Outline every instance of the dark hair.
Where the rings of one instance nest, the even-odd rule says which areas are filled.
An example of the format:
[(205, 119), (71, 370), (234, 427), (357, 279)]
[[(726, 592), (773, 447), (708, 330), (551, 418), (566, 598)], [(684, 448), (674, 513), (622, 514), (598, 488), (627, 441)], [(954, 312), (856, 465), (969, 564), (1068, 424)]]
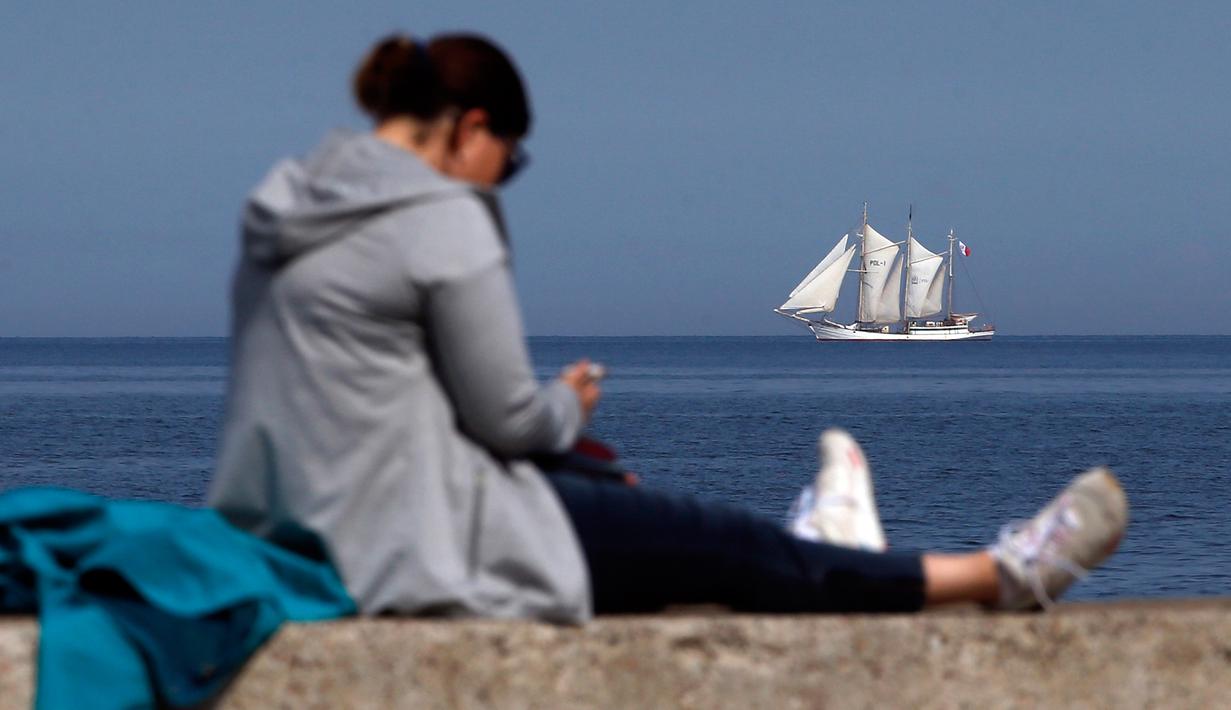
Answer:
[(393, 35), (378, 42), (367, 54), (353, 77), (353, 89), (356, 100), (363, 111), (378, 122), (403, 114), (427, 120), (438, 117), (449, 108), (465, 110), (480, 108), (488, 112), (491, 131), (498, 136), (520, 138), (529, 132), (531, 121), (529, 102), (519, 73), (507, 55), (491, 41), (477, 35), (454, 34), (435, 37), (425, 45), (402, 35)]

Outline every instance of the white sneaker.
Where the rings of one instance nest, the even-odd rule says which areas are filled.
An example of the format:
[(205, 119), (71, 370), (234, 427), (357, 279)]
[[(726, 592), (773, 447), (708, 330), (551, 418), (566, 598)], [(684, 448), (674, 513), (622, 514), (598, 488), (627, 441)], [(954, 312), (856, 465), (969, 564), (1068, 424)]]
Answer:
[(813, 485), (804, 488), (788, 515), (788, 530), (799, 538), (883, 553), (886, 544), (873, 495), (870, 471), (860, 447), (850, 435), (840, 429), (831, 429), (822, 433), (818, 440), (819, 470)]
[(997, 608), (1011, 610), (1050, 608), (1061, 593), (1112, 553), (1118, 545), (1127, 524), (1127, 500), (1121, 485), (1109, 469), (1099, 468), (1087, 472), (1078, 477), (1031, 520), (1006, 525), (1001, 532), (999, 541), (988, 550), (998, 562), (1000, 588)]

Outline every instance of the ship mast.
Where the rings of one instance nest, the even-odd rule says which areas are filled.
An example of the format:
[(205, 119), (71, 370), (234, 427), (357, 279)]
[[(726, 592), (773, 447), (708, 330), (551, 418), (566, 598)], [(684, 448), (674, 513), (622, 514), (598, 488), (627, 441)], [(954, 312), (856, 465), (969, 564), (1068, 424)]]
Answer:
[(863, 259), (866, 249), (867, 213), (867, 202), (865, 201), (863, 207), (863, 213), (862, 226), (860, 230), (860, 237), (861, 241), (860, 248), (861, 266), (859, 270), (860, 275), (858, 293), (858, 303), (856, 315), (856, 323), (860, 322), (860, 318), (863, 312), (863, 304), (864, 281), (866, 277), (866, 270), (862, 267)]
[(952, 299), (953, 289), (953, 274), (954, 242), (957, 240), (951, 228), (948, 238), (948, 260), (949, 258), (948, 270), (949, 282), (947, 286), (948, 296), (947, 320), (951, 320), (953, 311)]
[(911, 253), (911, 247), (913, 239), (913, 205), (908, 205), (908, 224), (905, 263), (905, 275), (902, 290), (902, 315), (904, 332), (909, 333), (910, 329), (910, 323), (907, 311), (907, 298), (909, 290), (910, 281)]

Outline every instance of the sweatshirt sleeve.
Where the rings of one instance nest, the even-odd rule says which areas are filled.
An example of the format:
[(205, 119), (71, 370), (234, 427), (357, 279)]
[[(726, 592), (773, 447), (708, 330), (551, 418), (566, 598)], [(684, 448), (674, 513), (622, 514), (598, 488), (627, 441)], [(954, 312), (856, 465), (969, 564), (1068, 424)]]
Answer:
[(459, 278), (435, 283), (427, 292), (426, 308), (428, 337), (439, 371), (465, 433), (500, 456), (515, 457), (537, 452), (563, 452), (573, 445), (584, 423), (579, 401), (572, 389), (558, 380), (541, 387), (534, 377), (526, 348), (519, 308), (507, 262), (503, 260)]

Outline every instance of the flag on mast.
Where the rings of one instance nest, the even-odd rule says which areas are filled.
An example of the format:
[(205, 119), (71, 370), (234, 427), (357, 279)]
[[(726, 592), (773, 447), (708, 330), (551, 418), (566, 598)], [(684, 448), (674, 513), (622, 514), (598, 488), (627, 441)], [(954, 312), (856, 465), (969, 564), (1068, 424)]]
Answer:
[(959, 240), (959, 251), (963, 256), (968, 257), (971, 255), (971, 249), (963, 242)]

